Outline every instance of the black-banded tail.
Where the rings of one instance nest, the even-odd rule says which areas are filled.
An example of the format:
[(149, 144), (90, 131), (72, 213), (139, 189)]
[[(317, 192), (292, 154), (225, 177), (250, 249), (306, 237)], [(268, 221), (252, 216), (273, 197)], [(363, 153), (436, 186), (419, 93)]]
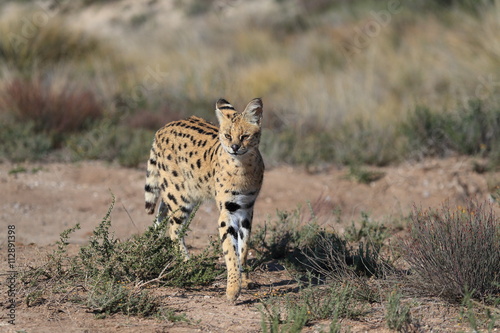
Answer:
[(156, 143), (154, 140), (150, 153), (150, 157), (147, 164), (147, 168), (145, 188), (145, 209), (148, 214), (153, 214), (160, 194), (159, 179), (159, 172), (157, 166)]

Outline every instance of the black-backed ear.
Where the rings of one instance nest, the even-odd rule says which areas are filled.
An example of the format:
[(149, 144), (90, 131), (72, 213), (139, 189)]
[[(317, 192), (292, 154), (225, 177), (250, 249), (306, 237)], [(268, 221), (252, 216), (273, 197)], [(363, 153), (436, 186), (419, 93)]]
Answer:
[(220, 123), (225, 120), (230, 120), (235, 116), (236, 112), (233, 106), (226, 100), (222, 98), (216, 102), (216, 108), (215, 112), (219, 122)]
[(260, 125), (262, 117), (263, 109), (263, 104), (261, 99), (260, 98), (256, 98), (249, 102), (244, 111), (243, 110), (242, 115), (246, 121), (253, 124)]

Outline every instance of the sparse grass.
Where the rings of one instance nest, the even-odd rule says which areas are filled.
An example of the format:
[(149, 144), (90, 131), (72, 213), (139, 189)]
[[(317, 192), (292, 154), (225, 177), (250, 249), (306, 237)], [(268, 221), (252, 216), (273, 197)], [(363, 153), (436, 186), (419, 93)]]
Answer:
[(388, 264), (381, 260), (379, 253), (388, 235), (385, 231), (385, 227), (372, 222), (368, 223), (368, 216), (364, 214), (359, 231), (353, 224), (344, 235), (339, 235), (333, 230), (328, 230), (323, 226), (327, 221), (320, 222), (310, 206), (308, 212), (299, 208), (291, 212), (282, 211), (277, 213), (277, 219), (268, 223), (254, 231), (250, 246), (258, 253), (253, 267), (270, 260), (278, 260), (298, 271), (306, 271), (318, 277), (322, 281), (335, 281), (340, 282), (347, 277), (358, 281), (366, 290), (365, 296), (368, 300), (373, 297), (363, 279), (356, 279), (360, 276), (381, 276)]
[(466, 207), (451, 207), (445, 204), (440, 211), (434, 210), (424, 210), (415, 208), (411, 218), (411, 232), (409, 238), (403, 242), (401, 250), (406, 260), (410, 264), (412, 273), (411, 280), (417, 286), (420, 293), (437, 294), (450, 301), (462, 300), (468, 292), (476, 299), (484, 300), (489, 296), (495, 295), (499, 292), (500, 278), (500, 235), (499, 220), (488, 203), (469, 202)]
[[(258, 253), (256, 265), (265, 261), (279, 260), (288, 264), (289, 273), (296, 278), (297, 288), (264, 296), (257, 307), (261, 313), (261, 327), (264, 332), (299, 332), (305, 327), (328, 319), (330, 332), (337, 332), (348, 328), (343, 322), (362, 319), (374, 312), (373, 303), (385, 304), (385, 325), (391, 329), (403, 332), (418, 330), (420, 321), (409, 315), (412, 300), (405, 297), (399, 290), (413, 290), (422, 286), (418, 280), (403, 278), (381, 256), (387, 234), (385, 227), (370, 220), (366, 213), (358, 227), (351, 225), (343, 236), (319, 226), (329, 220), (315, 215), (312, 209), (304, 210), (298, 209), (291, 212), (279, 212), (276, 221), (257, 231), (251, 243)], [(79, 254), (70, 257), (67, 252), (70, 236), (79, 226), (64, 231), (45, 264), (27, 269), (20, 274), (21, 292), (28, 306), (44, 306), (57, 298), (59, 302), (79, 303), (100, 318), (116, 314), (153, 317), (171, 321), (190, 321), (186, 317), (164, 306), (151, 287), (165, 285), (182, 288), (208, 285), (223, 272), (217, 263), (221, 253), (220, 248), (214, 244), (185, 262), (177, 247), (165, 234), (166, 223), (150, 228), (144, 233), (123, 241), (114, 238), (111, 228), (112, 204), (102, 221), (94, 231), (87, 245), (81, 247)], [(478, 294), (475, 290), (464, 289), (459, 321), (467, 323), (472, 329), (496, 328), (498, 317), (498, 288)], [(467, 228), (479, 222), (469, 223), (472, 207), (482, 221), (489, 221), (476, 205), (456, 212), (465, 215), (460, 225), (474, 241), (479, 239), (486, 243), (484, 233), (479, 234)], [(446, 249), (445, 243), (437, 241), (450, 236), (442, 231), (441, 236), (430, 239), (435, 248)], [(480, 279), (482, 268), (475, 267), (474, 279)], [(437, 216), (435, 212), (418, 216), (423, 219)], [(438, 296), (453, 301), (446, 290)], [(442, 275), (445, 264), (436, 262)], [(434, 289), (424, 295), (438, 295)], [(460, 269), (465, 271), (467, 261)], [(486, 256), (493, 257), (490, 251)], [(491, 277), (496, 275), (486, 272)]]
[(472, 331), (480, 332), (483, 327), (485, 331), (492, 332), (499, 326), (497, 324), (500, 319), (500, 299), (499, 294), (489, 298), (488, 305), (483, 303), (478, 302), (473, 299), (473, 295), (470, 291), (466, 291), (461, 303), (459, 321), (467, 324)]
[(347, 247), (346, 242), (333, 232), (326, 231), (317, 220), (310, 206), (308, 211), (298, 208), (293, 211), (278, 211), (275, 219), (256, 229), (253, 233), (249, 246), (257, 252), (256, 265), (269, 260), (280, 260), (287, 264), (297, 267), (304, 267), (304, 263), (307, 259), (303, 252), (309, 253), (319, 249), (318, 246), (322, 239), (331, 239), (333, 243), (338, 250), (338, 254), (341, 258), (347, 255)]
[(353, 226), (351, 231), (352, 235), (340, 235), (321, 226), (322, 218), (317, 217), (309, 206), (309, 211), (300, 209), (290, 212), (278, 212), (276, 220), (255, 231), (251, 244), (258, 254), (256, 264), (271, 260), (277, 260), (288, 266), (290, 271), (300, 279), (300, 291), (295, 294), (270, 298), (263, 301), (260, 308), (262, 319), (262, 330), (266, 332), (298, 332), (306, 325), (319, 320), (331, 319), (330, 331), (337, 333), (340, 329), (340, 321), (344, 318), (357, 318), (365, 313), (367, 304), (381, 301), (379, 293), (372, 279), (382, 277), (383, 269), (386, 265), (378, 255), (384, 238), (383, 228), (371, 223), (369, 228), (366, 223), (358, 230)]
[(339, 285), (332, 285), (326, 288), (310, 287), (304, 288), (296, 295), (290, 295), (283, 297), (277, 297), (265, 300), (261, 304), (259, 310), (261, 313), (261, 327), (263, 332), (301, 332), (304, 327), (312, 321), (328, 319), (332, 320), (331, 329), (339, 329), (339, 320), (346, 318), (356, 318), (360, 316), (364, 313), (364, 304), (357, 299), (355, 289), (347, 283), (345, 286)]
[[(292, 275), (300, 276), (300, 291), (283, 295), (278, 294), (263, 300), (260, 306), (262, 331), (267, 332), (299, 332), (305, 327), (322, 320), (331, 320), (329, 328), (330, 332), (340, 332), (343, 318), (353, 319), (365, 316), (372, 303), (385, 303), (385, 325), (390, 329), (401, 332), (420, 331), (421, 319), (410, 314), (415, 295), (438, 297), (448, 301), (450, 307), (457, 307), (457, 298), (462, 303), (459, 321), (466, 323), (472, 330), (493, 329), (497, 326), (499, 311), (498, 285), (499, 224), (488, 207), (472, 203), (466, 207), (460, 207), (452, 211), (446, 205), (441, 212), (416, 210), (412, 217), (410, 240), (402, 247), (390, 248), (399, 257), (401, 253), (410, 266), (410, 273), (396, 270), (387, 260), (384, 244), (389, 235), (385, 225), (372, 222), (365, 213), (358, 228), (353, 224), (341, 235), (335, 235), (318, 226), (318, 218), (312, 213), (298, 209), (292, 212), (279, 212), (277, 221), (257, 230), (252, 246), (261, 245), (258, 252), (261, 260), (279, 260), (290, 263), (296, 260), (294, 265), (288, 266)], [(302, 270), (308, 270), (305, 275), (295, 274)]]
[(388, 295), (387, 300), (386, 311), (385, 318), (388, 328), (395, 330), (399, 332), (408, 332), (411, 326), (412, 322), (410, 311), (410, 307), (407, 305), (402, 305), (401, 302), (402, 295), (398, 290), (394, 290)]

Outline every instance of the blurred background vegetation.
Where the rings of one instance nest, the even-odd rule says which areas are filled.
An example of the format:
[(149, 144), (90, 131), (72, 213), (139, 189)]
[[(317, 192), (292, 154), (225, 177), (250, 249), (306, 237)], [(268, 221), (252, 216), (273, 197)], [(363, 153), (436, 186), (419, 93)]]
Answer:
[(325, 163), (385, 165), (411, 159), (458, 154), (488, 157), (492, 167), (500, 162), (500, 2), (493, 0), (387, 0), (381, 1), (359, 0), (147, 0), (82, 0), (8, 1), (0, 3), (0, 160), (9, 161), (103, 159), (134, 168), (146, 162), (154, 131), (169, 121), (194, 114), (215, 122), (214, 103), (219, 97), (225, 97), (241, 110), (252, 97), (263, 97), (265, 116), (262, 150), (268, 164), (283, 163), (314, 165)]

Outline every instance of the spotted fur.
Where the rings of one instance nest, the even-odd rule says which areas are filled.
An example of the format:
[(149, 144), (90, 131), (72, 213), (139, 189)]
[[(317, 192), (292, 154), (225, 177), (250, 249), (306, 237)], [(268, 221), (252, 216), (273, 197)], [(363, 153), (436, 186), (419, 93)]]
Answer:
[(174, 240), (178, 240), (182, 251), (188, 256), (183, 237), (179, 237), (179, 233), (195, 206), (205, 199), (214, 198), (220, 213), (218, 223), (219, 232), (227, 269), (227, 298), (234, 302), (239, 295), (242, 285), (249, 285), (248, 276), (242, 272), (246, 262), (253, 215), (253, 209), (263, 181), (264, 165), (258, 146), (260, 141), (263, 106), (261, 99), (253, 99), (242, 113), (238, 113), (231, 104), (223, 99), (217, 100), (215, 113), (219, 122), (219, 128), (200, 118), (193, 116), (187, 119), (169, 123), (156, 132), (148, 163), (145, 190), (145, 206), (147, 213), (153, 214), (157, 202), (160, 197), (159, 220), (164, 217), (170, 218), (169, 235)]

